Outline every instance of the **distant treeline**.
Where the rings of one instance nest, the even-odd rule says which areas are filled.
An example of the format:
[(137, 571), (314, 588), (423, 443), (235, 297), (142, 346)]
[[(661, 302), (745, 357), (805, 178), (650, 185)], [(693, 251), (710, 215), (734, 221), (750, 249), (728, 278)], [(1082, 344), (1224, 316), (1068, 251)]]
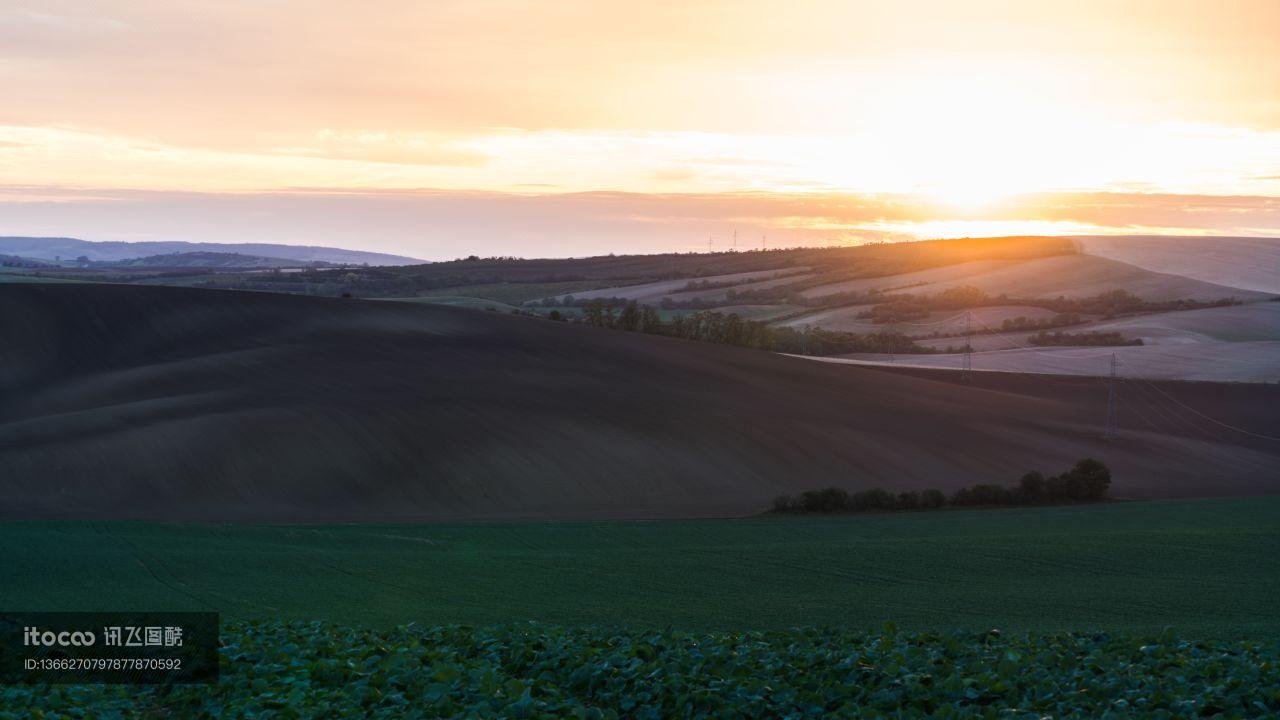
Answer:
[[(799, 330), (787, 327), (772, 327), (762, 322), (746, 320), (737, 315), (708, 311), (699, 311), (664, 321), (653, 307), (628, 300), (620, 309), (602, 299), (594, 299), (581, 305), (583, 323), (627, 331), (684, 338), (786, 353), (813, 355), (826, 355), (861, 352), (874, 353), (936, 353), (941, 351), (916, 345), (910, 338), (899, 333), (875, 333), (865, 334), (831, 331), (808, 327)], [(556, 309), (547, 315), (552, 320), (566, 320)]]
[[(600, 301), (592, 301), (583, 306), (581, 323), (627, 331), (683, 338), (767, 350), (775, 349), (773, 331), (764, 323), (746, 320), (737, 315), (706, 311), (676, 317), (664, 322), (653, 307), (630, 301), (619, 310)], [(554, 319), (561, 319), (557, 310), (548, 316)]]
[[(970, 335), (1001, 334), (1025, 331), (1043, 330), (1092, 322), (1073, 313), (1061, 313), (1045, 318), (1031, 318), (1024, 316), (1004, 319), (998, 329), (993, 329), (982, 326), (970, 329)], [(913, 336), (931, 338), (960, 337), (967, 335), (962, 331), (949, 330), (951, 331), (935, 331), (923, 336)]]
[(941, 352), (962, 352), (964, 348), (957, 349), (949, 347), (943, 350), (918, 345), (907, 335), (895, 332), (859, 333), (826, 330), (819, 327), (803, 326), (802, 328), (784, 327), (773, 328), (775, 350), (786, 353), (821, 356), (861, 353), (935, 354)]
[(1098, 502), (1106, 499), (1111, 482), (1111, 470), (1103, 463), (1090, 457), (1077, 462), (1072, 469), (1059, 475), (1046, 478), (1039, 472), (1027, 472), (1015, 485), (981, 484), (962, 488), (950, 496), (937, 489), (892, 493), (879, 487), (852, 493), (836, 487), (807, 491), (797, 496), (779, 496), (773, 503), (770, 513), (837, 513), (934, 509), (953, 507), (1035, 505), (1070, 502)]
[[(991, 296), (977, 288), (966, 286), (946, 290), (930, 296), (906, 294), (868, 296), (880, 300), (872, 308), (859, 314), (860, 318), (886, 324), (915, 321), (925, 318), (933, 311), (958, 310), (989, 306), (1012, 305), (1037, 307), (1059, 313), (1050, 327), (1084, 322), (1079, 315), (1093, 315), (1108, 319), (1123, 315), (1197, 309), (1237, 305), (1241, 302), (1231, 297), (1210, 301), (1183, 299), (1163, 301), (1148, 301), (1121, 289), (1081, 298), (1018, 298), (1005, 295)], [(1034, 322), (1020, 317), (1020, 324), (1027, 325)]]
[(1145, 344), (1141, 338), (1130, 339), (1115, 331), (1092, 331), (1081, 333), (1068, 333), (1059, 331), (1051, 333), (1043, 331), (1029, 337), (1027, 341), (1030, 345), (1037, 346), (1141, 346)]

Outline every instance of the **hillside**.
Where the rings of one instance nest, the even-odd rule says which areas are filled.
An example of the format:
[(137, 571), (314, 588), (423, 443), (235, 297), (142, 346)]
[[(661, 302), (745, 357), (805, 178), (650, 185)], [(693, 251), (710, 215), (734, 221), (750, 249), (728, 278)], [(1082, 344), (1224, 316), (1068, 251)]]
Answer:
[(349, 268), (276, 276), (219, 277), (218, 287), (330, 296), (348, 293), (356, 297), (411, 297), (439, 293), (449, 296), (492, 297), (478, 294), (506, 283), (512, 291), (491, 299), (517, 303), (572, 294), (593, 297), (628, 295), (639, 285), (647, 303), (678, 292), (691, 280), (733, 283), (760, 277), (791, 276), (790, 280), (761, 281), (775, 285), (795, 283), (807, 269), (809, 283), (834, 282), (854, 277), (874, 277), (981, 259), (1029, 259), (1076, 253), (1075, 245), (1069, 239), (1045, 237), (998, 237), (986, 238), (873, 244), (830, 248), (796, 248), (759, 251), (550, 258), (470, 257), (452, 261), (394, 267)]
[[(1188, 420), (1109, 443), (1098, 439), (1106, 400), (1103, 388), (1068, 391), (1041, 378), (987, 377), (969, 387), (946, 375), (924, 376), (809, 361), (755, 351), (442, 306), (144, 286), (77, 284), (0, 285), (0, 460), (4, 518), (92, 517), (233, 520), (363, 520), (729, 516), (757, 512), (775, 495), (821, 486), (915, 488), (1011, 481), (1027, 469), (1058, 471), (1086, 454), (1105, 459), (1116, 471), (1116, 495), (1162, 497), (1271, 492), (1280, 488), (1280, 443)], [(1280, 388), (1163, 383), (1160, 391), (1221, 422), (1266, 434), (1280, 421)], [(1138, 410), (1165, 413), (1154, 395), (1132, 398)]]
[(1207, 282), (1275, 294), (1280, 293), (1280, 239), (1248, 237), (1108, 236), (1083, 236), (1077, 238), (1084, 253), (1121, 261), (1157, 272), (1179, 275)]

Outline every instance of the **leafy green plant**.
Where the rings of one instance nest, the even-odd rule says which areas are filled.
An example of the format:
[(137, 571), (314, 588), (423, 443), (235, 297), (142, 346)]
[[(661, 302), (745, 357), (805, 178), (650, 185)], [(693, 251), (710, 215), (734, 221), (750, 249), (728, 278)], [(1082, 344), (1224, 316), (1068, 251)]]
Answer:
[(855, 633), (823, 628), (711, 634), (648, 630), (626, 632), (529, 624), (483, 628), (406, 626), (384, 631), (317, 623), (245, 622), (224, 628), (221, 681), (215, 686), (104, 686), (8, 687), (0, 691), (0, 718), (52, 717), (184, 717), (589, 718), (936, 717), (941, 718), (1274, 717), (1280, 710), (1280, 654), (1276, 645), (1197, 642), (1173, 635), (1048, 634), (1005, 637), (999, 632), (905, 633), (888, 624), (878, 633)]

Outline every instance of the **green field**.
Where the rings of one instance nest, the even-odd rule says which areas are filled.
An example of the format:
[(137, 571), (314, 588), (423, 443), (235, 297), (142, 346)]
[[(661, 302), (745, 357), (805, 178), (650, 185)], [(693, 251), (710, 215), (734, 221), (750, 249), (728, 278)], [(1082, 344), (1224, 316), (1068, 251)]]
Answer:
[(73, 283), (82, 281), (62, 278), (54, 278), (32, 274), (0, 270), (0, 283)]
[(406, 298), (377, 298), (381, 300), (391, 302), (402, 302), (436, 304), (482, 310), (492, 309), (507, 312), (520, 309), (515, 306), (500, 302), (477, 297), (446, 295), (426, 296)]
[(594, 280), (578, 280), (574, 281), (546, 282), (495, 283), (455, 286), (420, 292), (420, 297), (448, 296), (472, 297), (514, 305), (518, 305), (526, 301), (540, 299), (553, 296), (611, 286), (610, 281)]
[(0, 607), (21, 610), (217, 610), (228, 620), (260, 618), (318, 620), (387, 627), (403, 623), (484, 625), (530, 621), (564, 625), (735, 631), (813, 625), (875, 630), (888, 620), (911, 630), (1000, 628), (1007, 631), (1116, 630), (1157, 632), (1166, 625), (1187, 636), (1255, 639), (1280, 638), (1280, 497), (873, 515), (692, 521), (513, 524), (268, 526), (137, 523), (17, 522), (0, 525), (0, 557), (4, 557)]

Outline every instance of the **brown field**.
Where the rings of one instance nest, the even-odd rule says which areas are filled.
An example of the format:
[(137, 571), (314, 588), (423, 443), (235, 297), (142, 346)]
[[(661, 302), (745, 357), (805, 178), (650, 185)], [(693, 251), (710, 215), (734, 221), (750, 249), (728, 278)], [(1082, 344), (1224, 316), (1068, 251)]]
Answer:
[[(821, 486), (915, 488), (1011, 481), (1029, 468), (1055, 472), (1085, 455), (1098, 456), (1114, 466), (1118, 496), (1161, 497), (1271, 492), (1280, 486), (1280, 443), (1215, 427), (1184, 411), (1182, 422), (1108, 443), (1099, 438), (1105, 396), (1099, 387), (1067, 390), (1041, 378), (995, 375), (969, 387), (946, 375), (921, 376), (779, 356), (757, 351), (440, 306), (189, 289), (81, 284), (0, 286), (0, 446), (5, 518), (61, 517), (235, 520), (377, 520), (730, 516), (758, 512), (774, 495)], [(1273, 434), (1280, 418), (1280, 387), (1165, 383), (1157, 386), (1186, 406), (1234, 426)], [(1130, 399), (1149, 415), (1172, 413), (1154, 393)]]

